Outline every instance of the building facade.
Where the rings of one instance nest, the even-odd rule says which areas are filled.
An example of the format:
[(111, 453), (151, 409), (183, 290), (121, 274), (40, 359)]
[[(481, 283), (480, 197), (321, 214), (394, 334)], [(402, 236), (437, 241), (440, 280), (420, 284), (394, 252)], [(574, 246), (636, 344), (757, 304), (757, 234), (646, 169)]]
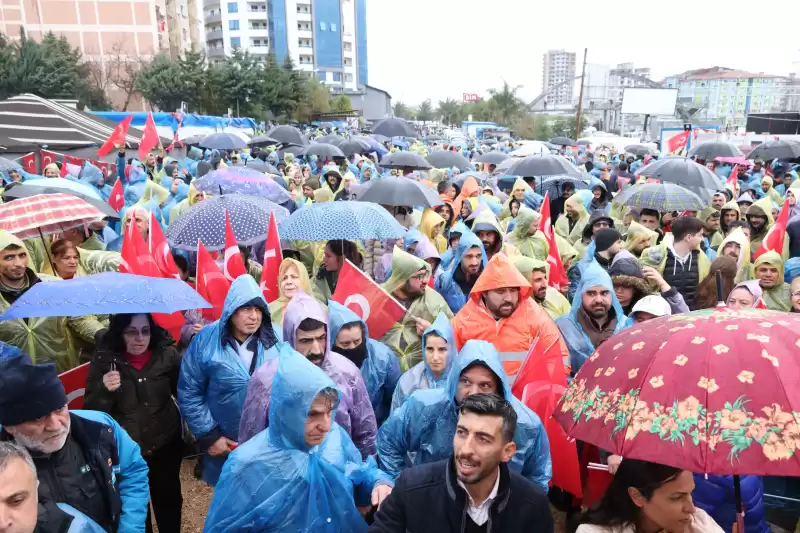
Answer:
[(388, 92), (366, 84), (357, 91), (345, 91), (345, 93), (350, 99), (352, 108), (361, 112), (361, 116), (368, 121), (374, 121), (392, 116), (392, 97)]
[(547, 91), (546, 104), (548, 109), (552, 109), (558, 106), (573, 106), (574, 83), (567, 83), (576, 78), (576, 53), (562, 50), (550, 50), (543, 56), (543, 79), (542, 83), (543, 91)]

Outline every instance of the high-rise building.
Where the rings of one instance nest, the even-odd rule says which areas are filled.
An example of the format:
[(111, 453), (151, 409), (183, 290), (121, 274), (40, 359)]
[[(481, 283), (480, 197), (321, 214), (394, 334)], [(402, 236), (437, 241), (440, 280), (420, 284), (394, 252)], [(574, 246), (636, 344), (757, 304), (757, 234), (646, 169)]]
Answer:
[(549, 110), (559, 106), (572, 106), (573, 102), (574, 86), (573, 82), (576, 76), (576, 53), (562, 50), (550, 50), (543, 56), (543, 80), (542, 84), (543, 90), (547, 92), (546, 102)]
[(608, 97), (616, 103), (621, 103), (625, 87), (650, 87), (651, 85), (642, 78), (650, 79), (651, 73), (651, 68), (635, 68), (633, 63), (628, 62), (620, 64), (610, 71)]

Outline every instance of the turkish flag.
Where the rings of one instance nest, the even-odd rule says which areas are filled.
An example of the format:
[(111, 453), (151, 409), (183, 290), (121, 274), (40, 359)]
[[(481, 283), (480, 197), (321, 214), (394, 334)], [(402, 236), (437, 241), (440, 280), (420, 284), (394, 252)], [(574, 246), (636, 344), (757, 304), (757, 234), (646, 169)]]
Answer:
[(130, 125), (133, 118), (133, 114), (130, 114), (118, 124), (104, 144), (99, 148), (97, 154), (98, 158), (104, 157), (119, 146), (125, 146), (125, 139)]
[(152, 112), (150, 112), (147, 117), (145, 126), (143, 131), (143, 135), (139, 144), (138, 154), (140, 160), (144, 160), (148, 153), (159, 144), (160, 140), (153, 118)]
[(84, 159), (67, 155), (65, 155), (63, 159), (61, 171), (61, 177), (65, 177), (69, 175), (76, 177), (79, 175), (84, 163)]
[(340, 271), (337, 284), (336, 290), (331, 299), (351, 309), (366, 322), (370, 335), (374, 339), (379, 339), (397, 322), (402, 319), (406, 311), (404, 307), (388, 293), (348, 260), (346, 260)]
[(549, 192), (546, 192), (541, 210), (541, 218), (539, 230), (544, 234), (549, 246), (549, 254), (547, 260), (549, 267), (549, 275), (548, 282), (551, 287), (559, 290), (569, 284), (567, 273), (561, 260), (560, 255), (552, 226), (550, 210)]
[(758, 249), (753, 255), (754, 262), (760, 256), (770, 250), (777, 252), (780, 256), (783, 250), (789, 216), (789, 202), (785, 200), (778, 217), (774, 225), (766, 236), (762, 241)]
[(230, 220), (229, 214), (226, 210), (225, 219), (225, 224), (226, 228), (225, 235), (224, 263), (223, 265), (225, 278), (232, 282), (240, 276), (248, 273), (247, 272), (232, 227)]
[(102, 171), (105, 178), (107, 183), (107, 179), (109, 175), (109, 164), (105, 162), (92, 160), (91, 163)]
[(31, 174), (36, 174), (36, 157), (34, 152), (30, 152), (21, 158), (22, 166), (25, 171)]
[(59, 377), (64, 387), (67, 398), (67, 405), (70, 410), (81, 409), (83, 406), (85, 393), (86, 383), (88, 376), (89, 362), (60, 374)]
[(44, 168), (48, 165), (56, 162), (57, 154), (53, 152), (46, 150), (41, 150), (40, 152), (41, 158), (42, 172), (44, 172)]
[(175, 263), (163, 232), (154, 214), (151, 214), (149, 237), (149, 250), (159, 270), (164, 277), (172, 277), (177, 279), (181, 279), (179, 271)]
[(679, 151), (683, 149), (687, 146), (688, 141), (690, 132), (689, 131), (685, 131), (668, 139), (666, 145), (667, 153), (674, 153)]
[(280, 239), (274, 213), (270, 213), (270, 218), (263, 262), (260, 287), (268, 304), (279, 298), (278, 279), (280, 265), (283, 260)]
[(124, 193), (121, 179), (117, 179), (108, 198), (107, 202), (114, 210), (119, 211), (125, 206)]
[(738, 196), (739, 189), (738, 178), (739, 164), (733, 166), (731, 173), (726, 181), (725, 187), (733, 193), (734, 199)]
[(227, 294), (231, 284), (220, 269), (203, 244), (199, 241), (198, 245), (196, 279), (196, 290), (206, 301), (212, 304), (213, 308), (202, 310), (202, 316), (207, 320), (218, 320), (221, 316)]

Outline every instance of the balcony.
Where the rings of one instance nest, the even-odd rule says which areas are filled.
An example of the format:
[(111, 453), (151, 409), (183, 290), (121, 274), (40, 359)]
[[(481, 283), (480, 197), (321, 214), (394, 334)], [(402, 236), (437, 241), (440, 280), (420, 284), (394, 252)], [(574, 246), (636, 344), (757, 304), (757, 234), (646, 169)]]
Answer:
[(217, 11), (217, 13), (206, 14), (204, 18), (205, 23), (208, 24), (220, 24), (222, 21), (221, 13)]
[(216, 47), (207, 47), (207, 56), (210, 58), (225, 58), (225, 52), (223, 46), (218, 46)]
[(203, 0), (203, 7), (207, 9), (214, 8), (220, 6), (220, 0)]
[(220, 29), (218, 30), (210, 31), (206, 32), (206, 41), (209, 42), (217, 40), (221, 40), (224, 38), (223, 33), (224, 32)]

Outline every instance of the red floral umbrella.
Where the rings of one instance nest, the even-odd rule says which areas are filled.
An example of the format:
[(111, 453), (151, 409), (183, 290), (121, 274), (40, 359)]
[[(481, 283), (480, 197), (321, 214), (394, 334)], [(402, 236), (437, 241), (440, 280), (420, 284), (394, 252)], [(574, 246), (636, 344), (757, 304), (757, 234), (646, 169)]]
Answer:
[(19, 199), (0, 205), (0, 229), (8, 231), (21, 239), (35, 238), (44, 235), (59, 233), (101, 219), (107, 215), (82, 199), (69, 194), (42, 194)]
[(565, 392), (554, 415), (570, 436), (625, 457), (657, 462), (699, 473), (799, 476), (800, 467), (800, 316), (774, 311), (750, 309), (737, 311), (722, 307), (714, 309), (657, 319), (631, 327), (609, 339), (587, 360)]

